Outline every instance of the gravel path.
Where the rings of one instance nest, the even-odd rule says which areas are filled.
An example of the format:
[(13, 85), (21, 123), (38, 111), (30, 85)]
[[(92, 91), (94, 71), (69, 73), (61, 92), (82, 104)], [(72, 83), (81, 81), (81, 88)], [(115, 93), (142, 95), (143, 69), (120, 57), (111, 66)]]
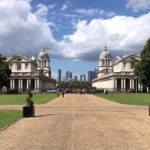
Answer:
[[(123, 105), (113, 102), (91, 95), (66, 94), (64, 98), (60, 97), (45, 105), (36, 105), (36, 116), (32, 118), (23, 118), (16, 123), (5, 129), (0, 132), (0, 150), (150, 150), (150, 116), (148, 116), (148, 107), (144, 107)], [(23, 106), (9, 106), (9, 109), (21, 109)], [(8, 106), (0, 106), (0, 109), (7, 109)]]

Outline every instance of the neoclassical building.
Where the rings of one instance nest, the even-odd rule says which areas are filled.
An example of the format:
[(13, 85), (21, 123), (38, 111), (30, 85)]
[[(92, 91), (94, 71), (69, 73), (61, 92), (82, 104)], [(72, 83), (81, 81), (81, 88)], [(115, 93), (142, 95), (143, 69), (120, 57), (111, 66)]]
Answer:
[(113, 60), (110, 51), (107, 50), (107, 46), (105, 46), (104, 50), (100, 53), (99, 60), (98, 77), (92, 81), (92, 86), (97, 88), (98, 89), (112, 91), (125, 92), (129, 90), (140, 91), (142, 90), (142, 86), (139, 84), (138, 79), (139, 81), (138, 77), (135, 76), (134, 71), (134, 67), (133, 63), (134, 59), (140, 59), (139, 55), (132, 53), (125, 55), (122, 57), (116, 56), (115, 60)]
[(11, 71), (12, 71), (11, 76), (9, 79), (10, 83), (10, 90), (15, 90), (21, 93), (22, 92), (26, 92), (30, 84), (32, 90), (35, 89), (42, 91), (44, 91), (51, 88), (55, 88), (56, 86), (56, 80), (52, 78), (51, 77), (50, 59), (48, 54), (45, 49), (46, 48), (42, 48), (38, 55), (38, 56), (36, 59), (35, 57), (29, 58), (20, 54), (10, 57), (7, 57), (7, 61), (9, 62)]

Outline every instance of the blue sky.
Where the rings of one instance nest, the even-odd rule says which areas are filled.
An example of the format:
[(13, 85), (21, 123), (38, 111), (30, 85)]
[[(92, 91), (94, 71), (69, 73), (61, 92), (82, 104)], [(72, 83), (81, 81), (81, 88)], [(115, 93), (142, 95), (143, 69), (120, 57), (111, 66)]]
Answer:
[(56, 78), (58, 69), (62, 69), (64, 74), (67, 70), (72, 71), (76, 75), (85, 74), (88, 70), (92, 70), (94, 68), (98, 68), (98, 60), (100, 52), (102, 51), (106, 43), (109, 51), (111, 52), (113, 56), (120, 55), (132, 52), (139, 53), (150, 36), (150, 0), (0, 0), (0, 53), (7, 56), (15, 55), (19, 53), (29, 57), (33, 56), (37, 57), (40, 50), (44, 45), (51, 59), (52, 76)]

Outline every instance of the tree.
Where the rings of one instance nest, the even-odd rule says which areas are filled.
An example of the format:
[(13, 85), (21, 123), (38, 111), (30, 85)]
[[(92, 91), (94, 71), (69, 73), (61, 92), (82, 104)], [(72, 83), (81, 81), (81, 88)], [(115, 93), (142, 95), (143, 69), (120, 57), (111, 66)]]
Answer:
[(59, 82), (57, 82), (58, 89), (59, 88), (65, 89), (67, 86), (67, 84), (65, 82), (61, 81)]
[(7, 62), (6, 61), (7, 58), (4, 56), (3, 57), (0, 53), (0, 92), (2, 92), (2, 90), (3, 86), (8, 87), (9, 85), (9, 79), (7, 78), (9, 78), (11, 74), (11, 70), (9, 68), (9, 63)]
[(77, 81), (73, 80), (68, 82), (64, 82), (62, 81), (57, 83), (58, 87), (59, 88), (66, 89), (64, 88), (75, 89), (81, 89), (79, 88), (83, 89), (81, 88), (90, 89), (92, 86), (92, 82), (90, 81)]
[(140, 60), (136, 62), (135, 66), (135, 70), (134, 70), (136, 77), (137, 75), (140, 79), (140, 82), (145, 86), (150, 87), (150, 37), (147, 41), (146, 45), (144, 47), (141, 52), (140, 59)]

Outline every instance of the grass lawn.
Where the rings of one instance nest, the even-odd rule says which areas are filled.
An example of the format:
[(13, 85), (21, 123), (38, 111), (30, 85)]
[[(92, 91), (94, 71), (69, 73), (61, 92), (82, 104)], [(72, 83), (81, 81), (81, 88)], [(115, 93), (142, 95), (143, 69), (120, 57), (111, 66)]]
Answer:
[(124, 93), (120, 93), (110, 94), (112, 93), (106, 94), (101, 93), (99, 94), (94, 94), (97, 96), (105, 98), (109, 100), (111, 100), (122, 104), (135, 105), (140, 105), (145, 106), (150, 105), (150, 94), (144, 94), (136, 93), (138, 94), (134, 93), (130, 93), (126, 94)]
[(16, 121), (21, 118), (22, 118), (22, 112), (18, 110), (0, 110), (0, 128), (2, 128)]
[[(22, 111), (16, 110), (0, 110), (0, 128), (2, 128), (16, 121), (21, 118), (22, 118)], [(15, 95), (11, 94), (9, 95), (0, 95), (0, 105), (26, 105), (26, 97), (29, 95), (25, 94), (17, 94)], [(32, 98), (32, 100), (33, 100), (35, 104), (44, 104), (54, 99), (58, 95), (54, 94), (34, 94)]]
[[(5, 94), (7, 95), (0, 95), (0, 105), (25, 105), (26, 103), (26, 97), (29, 95), (25, 94), (15, 94), (17, 95), (9, 94), (11, 95)], [(54, 99), (54, 97), (55, 99), (57, 95), (55, 94), (34, 94), (32, 98), (32, 100), (33, 100), (35, 104), (44, 104)]]

